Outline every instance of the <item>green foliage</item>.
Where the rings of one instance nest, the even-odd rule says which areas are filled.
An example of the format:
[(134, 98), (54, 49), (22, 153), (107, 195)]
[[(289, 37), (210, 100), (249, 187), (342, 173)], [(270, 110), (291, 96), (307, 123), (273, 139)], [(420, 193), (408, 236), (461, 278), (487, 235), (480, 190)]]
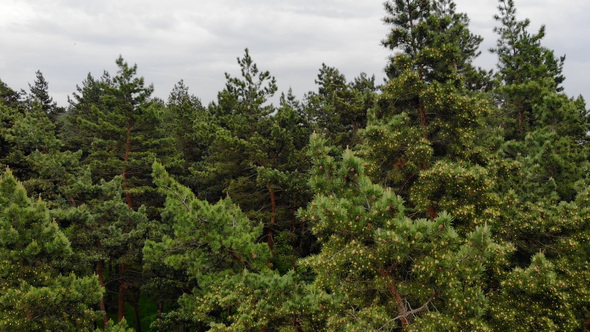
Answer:
[(145, 86), (143, 77), (137, 77), (137, 66), (131, 66), (120, 57), (116, 61), (118, 68), (117, 76), (112, 77), (106, 73), (98, 82), (90, 76), (84, 84), (84, 88), (79, 88), (80, 94), (75, 94), (71, 109), (66, 117), (64, 141), (69, 148), (79, 149), (83, 151), (83, 164), (88, 165), (96, 182), (102, 179), (108, 180), (118, 175), (123, 176), (123, 185), (129, 206), (135, 209), (143, 204), (150, 205), (150, 196), (154, 196), (151, 189), (150, 166), (156, 158), (160, 157), (168, 145), (160, 126), (161, 105), (150, 98), (153, 91), (153, 86)]
[(471, 61), (479, 54), (477, 50), (482, 38), (478, 36), (471, 34), (467, 27), (469, 21), (466, 14), (457, 13), (454, 1), (450, 0), (397, 0), (385, 2), (385, 9), (388, 15), (384, 18), (384, 22), (393, 26), (386, 39), (382, 42), (385, 47), (398, 52), (390, 58), (390, 63), (386, 69), (390, 78), (400, 76), (408, 69), (415, 70), (424, 82), (446, 82), (450, 80), (458, 86), (457, 78), (475, 76)]
[(60, 148), (62, 144), (55, 138), (55, 126), (41, 109), (37, 108), (23, 110), (19, 108), (0, 105), (0, 117), (2, 125), (0, 128), (0, 134), (2, 138), (2, 151), (0, 156), (0, 160), (4, 167), (10, 167), (20, 179), (26, 180), (35, 176), (28, 158), (31, 154), (37, 151), (44, 153), (54, 152)]
[(185, 271), (193, 288), (178, 299), (179, 308), (166, 314), (163, 320), (156, 323), (159, 328), (170, 329), (176, 326), (206, 326), (215, 331), (240, 331), (267, 328), (274, 330), (291, 330), (296, 326), (309, 328), (317, 326), (310, 303), (317, 299), (308, 293), (298, 274), (292, 271), (283, 275), (268, 268), (270, 253), (266, 243), (256, 243), (262, 226), (247, 219), (244, 213), (227, 198), (214, 205), (198, 199), (189, 189), (179, 184), (166, 173), (161, 165), (154, 163), (154, 177), (159, 189), (167, 194), (166, 205), (162, 219), (174, 229), (171, 235), (164, 235), (160, 241), (147, 241), (144, 250), (145, 259), (150, 264), (161, 262), (179, 271)]
[(588, 129), (588, 121), (586, 110), (580, 106), (581, 100), (574, 102), (563, 95), (558, 94), (564, 89), (559, 86), (566, 79), (562, 74), (565, 57), (556, 58), (553, 51), (542, 46), (541, 42), (545, 35), (545, 29), (543, 25), (536, 34), (532, 34), (527, 30), (531, 22), (527, 19), (520, 21), (516, 19), (516, 8), (513, 0), (499, 0), (499, 14), (494, 18), (502, 24), (494, 29), (499, 36), (496, 48), (490, 50), (498, 55), (498, 72), (495, 78), (500, 82), (500, 86), (495, 92), (501, 107), (502, 115), (500, 125), (505, 128), (506, 139), (513, 139), (522, 140), (529, 132), (547, 125), (558, 131), (564, 130), (571, 134), (579, 139), (586, 136)]
[(310, 92), (306, 97), (306, 112), (313, 130), (325, 134), (335, 145), (343, 147), (356, 145), (361, 142), (357, 132), (366, 126), (367, 120), (367, 111), (374, 106), (377, 87), (375, 85), (375, 77), (368, 77), (363, 73), (352, 82), (347, 82), (345, 76), (335, 68), (323, 64), (315, 82), (318, 86), (318, 92)]
[(305, 245), (312, 241), (304, 234), (304, 227), (297, 222), (293, 212), (307, 203), (310, 195), (306, 183), (305, 171), (308, 166), (302, 151), (307, 143), (309, 128), (298, 106), (291, 95), (281, 98), (281, 106), (277, 108), (268, 102), (277, 89), (275, 79), (266, 71), (260, 71), (246, 50), (244, 57), (238, 60), (242, 77), (232, 77), (226, 73), (227, 83), (223, 91), (218, 94), (218, 105), (210, 105), (210, 115), (195, 121), (195, 129), (206, 143), (206, 149), (200, 162), (196, 163), (193, 169), (193, 177), (198, 180), (197, 191), (200, 198), (215, 202), (225, 196), (229, 196), (235, 204), (241, 207), (250, 219), (264, 222), (265, 240), (273, 250), (278, 234), (284, 234), (280, 238), (289, 242), (280, 244), (282, 254), (274, 257), (274, 262), (285, 272), (295, 259), (293, 252), (303, 254), (310, 250)]
[(38, 70), (35, 74), (36, 78), (33, 85), (29, 84), (29, 88), (30, 92), (28, 96), (27, 101), (31, 108), (37, 107), (47, 114), (52, 121), (56, 122), (59, 116), (65, 112), (65, 109), (57, 106), (57, 104), (49, 94), (49, 84), (45, 79), (41, 71)]
[(133, 329), (128, 327), (127, 322), (126, 324), (125, 318), (117, 323), (115, 323), (111, 320), (109, 320), (107, 324), (102, 330), (98, 329), (97, 328), (96, 332), (100, 331), (109, 332), (131, 332), (136, 331)]
[(556, 273), (555, 268), (551, 262), (547, 260), (543, 254), (538, 254), (533, 257), (531, 264), (525, 269), (518, 268), (511, 272), (506, 279), (502, 281), (502, 292), (493, 299), (490, 309), (495, 325), (500, 330), (520, 331), (541, 330), (553, 331), (562, 330), (574, 331), (580, 324), (573, 309), (574, 303), (568, 293), (571, 286)]
[(162, 115), (162, 123), (164, 130), (173, 141), (172, 148), (168, 155), (176, 158), (175, 162), (168, 162), (167, 166), (169, 170), (174, 172), (179, 180), (193, 189), (196, 189), (198, 181), (192, 175), (189, 168), (201, 161), (207, 150), (207, 140), (206, 133), (202, 130), (210, 116), (207, 109), (203, 107), (200, 100), (193, 95), (189, 94), (189, 90), (182, 80), (174, 86)]
[(517, 19), (514, 0), (499, 0), (496, 53), (499, 59), (495, 76), (473, 66), (482, 39), (470, 32), (468, 16), (458, 12), (453, 0), (392, 0), (385, 3), (385, 22), (391, 29), (382, 44), (393, 52), (386, 66), (388, 80), (380, 87), (365, 73), (349, 82), (338, 69), (323, 64), (316, 79), (317, 88), (300, 103), (290, 90), (272, 105), (278, 84), (268, 71), (260, 71), (247, 50), (238, 60), (240, 76), (226, 75), (227, 82), (216, 101), (205, 107), (180, 80), (166, 102), (152, 97), (153, 89), (137, 76), (137, 67), (117, 58), (117, 74), (88, 75), (73, 95), (66, 113), (50, 98), (49, 85), (39, 70), (28, 92), (16, 92), (0, 80), (0, 166), (10, 168), (0, 179), (0, 330), (17, 331), (126, 331), (145, 329), (164, 331), (364, 331), (387, 330), (420, 331), (477, 331), (580, 330), (590, 325), (590, 209), (589, 117), (583, 98), (572, 99), (562, 92), (564, 59), (542, 45), (545, 28), (529, 33), (530, 21)]
[(359, 152), (367, 161), (367, 173), (375, 180), (391, 188), (405, 200), (407, 208), (415, 215), (434, 219), (443, 211), (451, 212), (457, 220), (458, 230), (464, 235), (486, 222), (483, 213), (493, 208), (496, 201), (491, 192), (493, 182), (485, 168), (491, 156), (487, 142), (478, 142), (484, 131), (484, 120), (490, 109), (490, 99), (480, 91), (474, 91), (472, 79), (478, 74), (470, 63), (478, 55), (477, 48), (482, 39), (469, 32), (467, 15), (457, 13), (454, 1), (390, 1), (385, 4), (388, 15), (384, 20), (393, 27), (383, 44), (396, 52), (388, 68), (389, 80), (378, 97), (376, 105), (370, 112), (367, 127), (361, 133), (364, 140)]
[(207, 146), (208, 150), (202, 163), (195, 167), (195, 175), (203, 185), (201, 196), (211, 201), (216, 201), (223, 196), (223, 192), (230, 194), (245, 195), (251, 197), (249, 202), (242, 205), (260, 205), (250, 201), (266, 201), (264, 187), (258, 189), (254, 180), (247, 180), (255, 178), (256, 166), (266, 166), (273, 156), (272, 151), (267, 151), (267, 147), (272, 146), (269, 137), (272, 120), (270, 116), (275, 110), (273, 106), (268, 104), (268, 99), (272, 97), (277, 89), (275, 80), (268, 71), (260, 72), (246, 48), (245, 56), (238, 60), (242, 74), (242, 78), (232, 77), (226, 73), (227, 83), (223, 91), (218, 94), (218, 105), (213, 105), (211, 111), (215, 117), (206, 123), (199, 124), (208, 136)]
[[(311, 267), (316, 276), (314, 285), (334, 298), (327, 310), (327, 329), (332, 330), (367, 330), (403, 328), (412, 328), (414, 322), (419, 330), (433, 330), (441, 317), (450, 322), (449, 330), (475, 330), (488, 328), (484, 318), (488, 301), (485, 295), (485, 274), (487, 270), (500, 268), (506, 264), (505, 255), (511, 247), (493, 243), (488, 226), (482, 225), (463, 238), (452, 228), (450, 215), (444, 213), (434, 220), (419, 219), (413, 220), (406, 216), (402, 199), (390, 190), (373, 183), (364, 173), (363, 162), (349, 150), (345, 151), (341, 159), (331, 154), (323, 139), (315, 134), (311, 143), (314, 165), (310, 182), (316, 194), (308, 208), (300, 212), (301, 217), (312, 224), (312, 229), (322, 245), (321, 253), (305, 259), (302, 264)], [(430, 315), (425, 312), (436, 307), (439, 314)]]
[(89, 331), (98, 315), (94, 307), (103, 293), (96, 277), (78, 277), (69, 271), (68, 265), (72, 252), (69, 241), (59, 228), (56, 222), (51, 219), (44, 202), (29, 199), (23, 186), (15, 180), (11, 172), (7, 171), (0, 179), (0, 329), (10, 331), (69, 330)]
[(261, 225), (256, 225), (249, 221), (243, 213), (229, 199), (223, 200), (214, 205), (198, 199), (190, 190), (174, 181), (159, 164), (154, 164), (154, 180), (160, 190), (166, 194), (166, 204), (162, 216), (164, 222), (173, 226), (173, 235), (163, 235), (161, 242), (147, 241), (143, 253), (147, 262), (161, 262), (175, 269), (185, 270), (190, 279), (197, 283), (191, 294), (185, 294), (180, 302), (182, 310), (196, 310), (202, 306), (191, 318), (195, 324), (201, 321), (208, 322), (213, 318), (207, 318), (215, 308), (209, 308), (210, 303), (204, 302), (204, 296), (222, 282), (239, 278), (239, 272), (245, 269), (257, 271), (264, 267), (269, 257), (267, 244), (257, 244), (256, 240), (261, 232)]
[(21, 98), (21, 94), (17, 92), (12, 89), (1, 80), (0, 81), (0, 105), (3, 105), (11, 107), (16, 107), (19, 105), (19, 101)]

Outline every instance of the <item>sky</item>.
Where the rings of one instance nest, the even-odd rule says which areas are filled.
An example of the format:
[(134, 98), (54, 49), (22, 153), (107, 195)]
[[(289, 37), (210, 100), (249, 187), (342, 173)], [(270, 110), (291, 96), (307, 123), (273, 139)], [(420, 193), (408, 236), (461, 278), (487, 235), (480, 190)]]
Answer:
[[(382, 0), (117, 0), (0, 0), (0, 79), (15, 90), (26, 89), (34, 82), (36, 70), (40, 70), (49, 84), (49, 92), (61, 106), (67, 106), (67, 99), (90, 73), (99, 78), (105, 69), (114, 75), (116, 71), (115, 59), (120, 55), (129, 63), (138, 65), (138, 74), (155, 87), (154, 96), (166, 99), (175, 84), (182, 79), (194, 94), (206, 104), (214, 100), (225, 84), (225, 72), (237, 77), (240, 71), (236, 61), (247, 47), (260, 70), (267, 70), (276, 77), (280, 92), (286, 92), (290, 87), (299, 99), (307, 92), (317, 90), (314, 81), (322, 64), (338, 68), (350, 81), (362, 72), (376, 76), (381, 83), (389, 51), (380, 45), (389, 28), (381, 21), (385, 14)], [(556, 55), (566, 55), (564, 91), (570, 96), (584, 95), (587, 101), (590, 97), (590, 44), (590, 24), (587, 19), (590, 1), (578, 0), (516, 0), (519, 19), (531, 19), (531, 32), (536, 32), (542, 23), (546, 26), (545, 46), (556, 51)], [(484, 38), (476, 64), (486, 69), (495, 68), (495, 56), (487, 51), (497, 39), (493, 31), (497, 0), (456, 0), (458, 11), (467, 13), (471, 20), (470, 30)]]

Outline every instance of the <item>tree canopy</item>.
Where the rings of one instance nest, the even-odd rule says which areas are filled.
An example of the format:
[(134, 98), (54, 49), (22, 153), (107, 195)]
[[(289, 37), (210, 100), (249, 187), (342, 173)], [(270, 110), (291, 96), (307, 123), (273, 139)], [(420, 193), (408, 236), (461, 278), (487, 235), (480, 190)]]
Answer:
[(472, 33), (468, 16), (451, 0), (391, 0), (386, 2), (384, 23), (390, 28), (381, 44), (392, 53), (384, 65), (386, 80), (378, 82), (367, 72), (348, 78), (337, 68), (322, 63), (315, 81), (316, 88), (299, 99), (291, 90), (280, 92), (275, 77), (256, 63), (248, 48), (237, 60), (238, 76), (225, 73), (226, 85), (208, 106), (180, 79), (165, 101), (154, 97), (154, 86), (146, 84), (139, 67), (118, 56), (116, 73), (88, 74), (72, 94), (66, 108), (55, 104), (47, 78), (38, 70), (27, 90), (14, 90), (0, 80), (0, 275), (0, 331), (364, 331), (582, 331), (590, 328), (590, 162), (589, 113), (582, 97), (570, 97), (563, 90), (565, 57), (544, 45), (545, 27), (530, 33), (531, 20), (518, 18), (515, 0), (498, 0), (494, 70), (475, 67), (482, 38)]

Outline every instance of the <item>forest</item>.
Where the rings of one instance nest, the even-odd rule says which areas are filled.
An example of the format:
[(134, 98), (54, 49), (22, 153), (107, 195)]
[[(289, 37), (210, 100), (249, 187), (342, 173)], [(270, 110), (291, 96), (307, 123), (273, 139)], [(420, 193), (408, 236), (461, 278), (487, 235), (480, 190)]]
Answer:
[(349, 80), (336, 68), (323, 64), (315, 80), (317, 89), (299, 99), (290, 91), (279, 93), (274, 76), (258, 67), (248, 50), (236, 60), (242, 75), (229, 75), (216, 100), (206, 106), (179, 80), (166, 101), (153, 96), (154, 90), (123, 57), (116, 58), (117, 73), (88, 74), (72, 94), (66, 107), (58, 106), (49, 93), (49, 83), (39, 70), (26, 91), (14, 89), (0, 81), (0, 324), (0, 331), (582, 331), (590, 329), (590, 116), (582, 97), (569, 97), (562, 91), (564, 58), (544, 46), (545, 27), (531, 32), (529, 19), (518, 19), (514, 0), (499, 0), (496, 16), (496, 68), (487, 71), (474, 65), (482, 38), (469, 31), (469, 20), (451, 0), (390, 0), (384, 4), (384, 22), (389, 29), (381, 44), (392, 54), (384, 65), (385, 81), (363, 73)]

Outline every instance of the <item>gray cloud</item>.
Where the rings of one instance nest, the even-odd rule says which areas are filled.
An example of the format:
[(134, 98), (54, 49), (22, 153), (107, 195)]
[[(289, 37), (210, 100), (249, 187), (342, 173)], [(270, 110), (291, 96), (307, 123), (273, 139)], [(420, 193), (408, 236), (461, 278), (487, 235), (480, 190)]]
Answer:
[[(0, 46), (0, 78), (15, 89), (24, 88), (34, 79), (34, 71), (40, 68), (49, 82), (52, 94), (62, 105), (89, 72), (99, 77), (103, 70), (115, 71), (114, 60), (120, 53), (129, 62), (138, 64), (140, 74), (155, 85), (157, 96), (165, 98), (178, 80), (184, 79), (191, 91), (205, 102), (212, 101), (225, 82), (224, 73), (239, 74), (235, 59), (248, 47), (261, 69), (270, 70), (277, 78), (280, 89), (284, 91), (291, 86), (300, 98), (307, 91), (315, 89), (314, 80), (322, 63), (337, 67), (350, 79), (362, 72), (381, 76), (389, 52), (379, 45), (389, 29), (380, 20), (385, 14), (381, 0), (246, 0), (205, 0), (199, 1), (177, 0), (112, 0), (90, 1), (68, 0), (5, 0), (0, 11)], [(520, 16), (531, 18), (534, 30), (542, 24), (547, 24), (546, 46), (555, 49), (557, 54), (567, 54), (565, 90), (571, 95), (583, 94), (588, 81), (583, 73), (590, 68), (590, 62), (586, 59), (589, 24), (585, 22), (584, 14), (590, 6), (574, 0), (516, 0)], [(492, 18), (496, 10), (496, 0), (456, 0), (459, 10), (469, 14), (473, 31), (485, 38), (478, 64), (489, 69), (494, 68), (495, 58), (486, 51), (496, 43), (492, 30), (495, 23)]]

